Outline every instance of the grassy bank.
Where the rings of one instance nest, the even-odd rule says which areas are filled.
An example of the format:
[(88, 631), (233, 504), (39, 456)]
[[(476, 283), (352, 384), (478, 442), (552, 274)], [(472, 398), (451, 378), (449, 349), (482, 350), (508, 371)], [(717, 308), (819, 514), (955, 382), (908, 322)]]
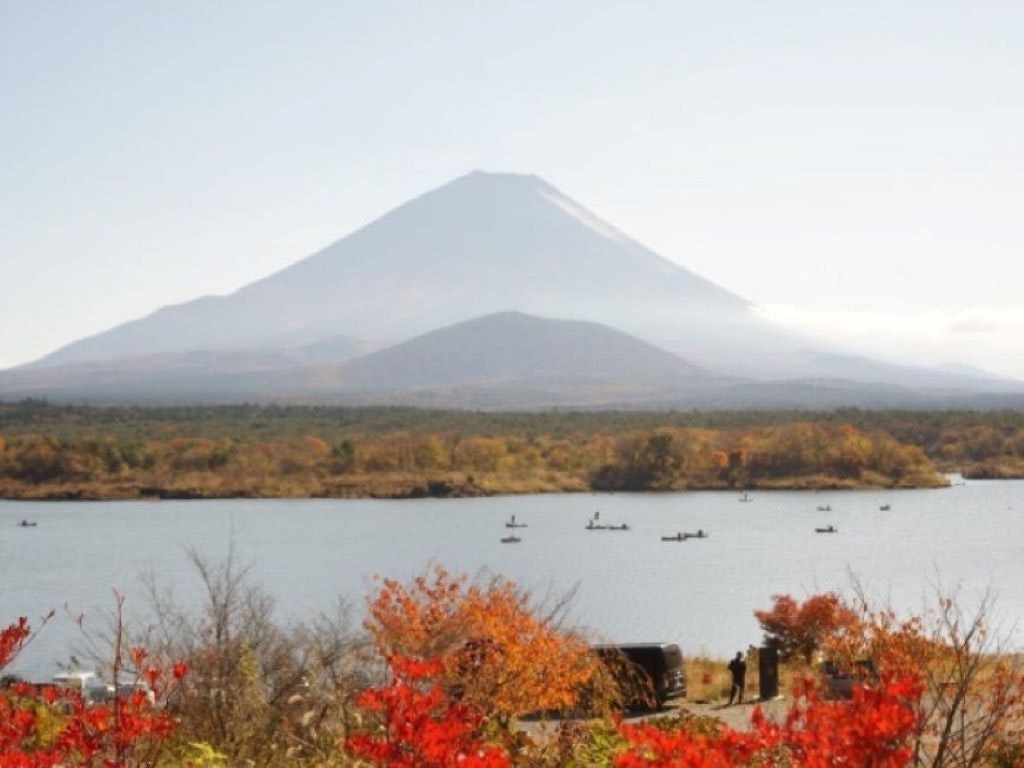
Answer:
[[(402, 473), (367, 474), (328, 479), (313, 477), (252, 479), (240, 481), (198, 473), (186, 474), (155, 484), (128, 479), (110, 479), (32, 483), (0, 478), (0, 500), (53, 500), (82, 501), (160, 499), (312, 498), (359, 499), (462, 498), (509, 495), (588, 492), (593, 490), (587, 478), (577, 473), (546, 472), (527, 476), (454, 473), (427, 477)], [(743, 486), (752, 490), (846, 490), (906, 487), (940, 487), (947, 484), (943, 476), (937, 474), (905, 485), (884, 477), (868, 477), (856, 480), (818, 475), (765, 480)], [(662, 490), (736, 490), (728, 482), (682, 485)]]

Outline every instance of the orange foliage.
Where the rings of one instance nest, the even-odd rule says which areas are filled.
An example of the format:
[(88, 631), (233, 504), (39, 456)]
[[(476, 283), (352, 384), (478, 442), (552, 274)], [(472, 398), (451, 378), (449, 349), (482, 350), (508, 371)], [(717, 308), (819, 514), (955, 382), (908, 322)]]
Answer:
[(1016, 756), (1007, 762), (985, 762), (998, 750), (1007, 749), (1019, 755), (1024, 723), (1024, 660), (1017, 654), (1005, 652), (1000, 639), (992, 634), (987, 615), (990, 599), (986, 596), (973, 614), (964, 614), (954, 597), (940, 595), (935, 609), (923, 616), (898, 617), (892, 609), (872, 610), (861, 596), (857, 621), (845, 631), (824, 638), (824, 650), (841, 668), (854, 669), (858, 660), (868, 660), (885, 676), (912, 676), (922, 681), (925, 691), (920, 707), (915, 749), (921, 762), (936, 767), (987, 764), (1014, 766), (1023, 765)]
[(538, 615), (528, 596), (511, 582), (497, 577), (484, 584), (471, 582), (464, 576), (453, 576), (438, 566), (430, 573), (417, 578), (407, 585), (385, 578), (378, 593), (369, 601), (369, 618), (366, 625), (380, 653), (387, 658), (399, 655), (416, 659), (440, 659), (444, 686), (486, 714), (505, 722), (512, 716), (544, 710), (564, 710), (575, 706), (581, 688), (593, 675), (597, 665), (586, 644), (577, 634), (561, 629), (552, 618)]
[(788, 595), (774, 595), (772, 609), (767, 611), (755, 611), (755, 616), (766, 634), (767, 639), (778, 644), (780, 653), (785, 659), (800, 654), (807, 663), (826, 637), (835, 637), (857, 626), (857, 614), (843, 603), (840, 597), (833, 592), (815, 595), (800, 603)]

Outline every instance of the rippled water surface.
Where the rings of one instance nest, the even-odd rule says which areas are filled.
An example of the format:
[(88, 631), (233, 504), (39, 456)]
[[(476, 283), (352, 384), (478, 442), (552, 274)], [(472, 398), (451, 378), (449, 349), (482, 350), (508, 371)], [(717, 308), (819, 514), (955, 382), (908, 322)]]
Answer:
[[(905, 609), (919, 609), (935, 581), (960, 586), (970, 600), (990, 586), (998, 593), (997, 611), (1007, 625), (1024, 614), (1024, 481), (988, 481), (935, 490), (839, 492), (757, 492), (747, 504), (728, 491), (668, 494), (554, 495), (455, 500), (268, 500), (54, 503), (0, 502), (0, 622), (57, 608), (58, 616), (20, 659), (19, 670), (37, 678), (48, 675), (82, 640), (71, 615), (84, 614), (86, 627), (99, 630), (112, 604), (111, 589), (127, 593), (129, 612), (136, 621), (145, 613), (138, 576), (149, 569), (187, 605), (199, 600), (198, 580), (184, 550), (191, 545), (215, 561), (223, 558), (233, 535), (240, 561), (252, 563), (252, 578), (277, 597), (281, 618), (305, 617), (330, 608), (341, 594), (360, 606), (375, 574), (403, 577), (420, 572), (429, 561), (472, 573), (486, 566), (542, 593), (562, 593), (576, 586), (573, 617), (613, 641), (666, 640), (679, 642), (688, 653), (704, 651), (723, 656), (760, 638), (751, 610), (768, 604), (773, 593), (849, 589), (853, 573), (875, 595)], [(502, 544), (503, 522), (512, 514), (527, 524), (520, 544)], [(628, 532), (585, 531), (586, 521), (599, 509), (601, 522), (630, 524)], [(706, 540), (662, 542), (660, 536), (700, 528), (711, 532)], [(814, 528), (831, 523), (839, 528), (837, 535), (816, 534)], [(23, 517), (39, 522), (35, 528), (18, 527)]]

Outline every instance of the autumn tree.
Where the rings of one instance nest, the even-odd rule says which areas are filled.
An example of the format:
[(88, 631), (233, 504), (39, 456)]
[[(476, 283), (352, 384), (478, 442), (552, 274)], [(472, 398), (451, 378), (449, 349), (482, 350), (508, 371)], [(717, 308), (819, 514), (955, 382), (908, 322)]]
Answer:
[(161, 664), (176, 657), (185, 660), (194, 673), (177, 692), (175, 701), (183, 732), (190, 741), (209, 745), (234, 765), (264, 765), (290, 747), (303, 757), (321, 750), (325, 739), (314, 734), (345, 734), (354, 696), (364, 686), (368, 670), (359, 660), (367, 644), (350, 629), (345, 604), (338, 604), (338, 615), (322, 615), (310, 623), (283, 624), (275, 619), (275, 602), (265, 590), (249, 581), (249, 568), (237, 561), (233, 539), (223, 562), (212, 562), (193, 549), (187, 553), (200, 583), (204, 599), (198, 607), (183, 608), (174, 601), (173, 594), (150, 573), (144, 579), (144, 589), (148, 593), (152, 622), (138, 638)]
[(453, 576), (439, 566), (405, 584), (391, 579), (383, 579), (379, 591), (369, 599), (366, 627), (383, 658), (399, 656), (422, 660), (437, 659), (441, 665), (440, 682), (457, 696), (505, 725), (514, 716), (545, 710), (566, 710), (576, 706), (581, 688), (595, 675), (598, 664), (581, 636), (560, 626), (564, 603), (543, 612), (528, 593), (501, 577), (471, 581), (466, 576)]
[[(917, 765), (942, 768), (998, 765), (995, 756), (1024, 752), (1024, 659), (1009, 650), (1007, 641), (991, 626), (992, 595), (986, 592), (971, 610), (965, 609), (960, 595), (944, 593), (937, 587), (933, 607), (921, 615), (901, 617), (891, 608), (874, 609), (860, 589), (853, 604), (858, 619), (843, 632), (826, 637), (822, 643), (830, 657), (841, 666), (852, 667), (857, 659), (870, 659), (883, 677), (912, 676), (921, 681), (924, 693), (918, 705), (918, 726), (914, 733), (914, 756)], [(1017, 766), (1024, 763), (1011, 762), (1003, 764)]]
[(799, 655), (808, 664), (826, 637), (834, 637), (856, 625), (858, 615), (845, 604), (837, 594), (831, 592), (810, 597), (802, 603), (787, 595), (773, 595), (773, 607), (769, 610), (760, 610), (753, 612), (764, 632), (766, 641), (777, 646), (782, 658), (787, 659)]

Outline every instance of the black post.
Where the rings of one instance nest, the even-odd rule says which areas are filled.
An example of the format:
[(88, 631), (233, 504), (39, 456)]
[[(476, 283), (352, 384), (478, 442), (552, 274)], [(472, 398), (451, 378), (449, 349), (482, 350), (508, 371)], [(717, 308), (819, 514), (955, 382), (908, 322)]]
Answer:
[(759, 696), (761, 700), (768, 700), (776, 698), (779, 694), (778, 665), (778, 649), (773, 645), (766, 644), (761, 647), (758, 654), (759, 670)]

